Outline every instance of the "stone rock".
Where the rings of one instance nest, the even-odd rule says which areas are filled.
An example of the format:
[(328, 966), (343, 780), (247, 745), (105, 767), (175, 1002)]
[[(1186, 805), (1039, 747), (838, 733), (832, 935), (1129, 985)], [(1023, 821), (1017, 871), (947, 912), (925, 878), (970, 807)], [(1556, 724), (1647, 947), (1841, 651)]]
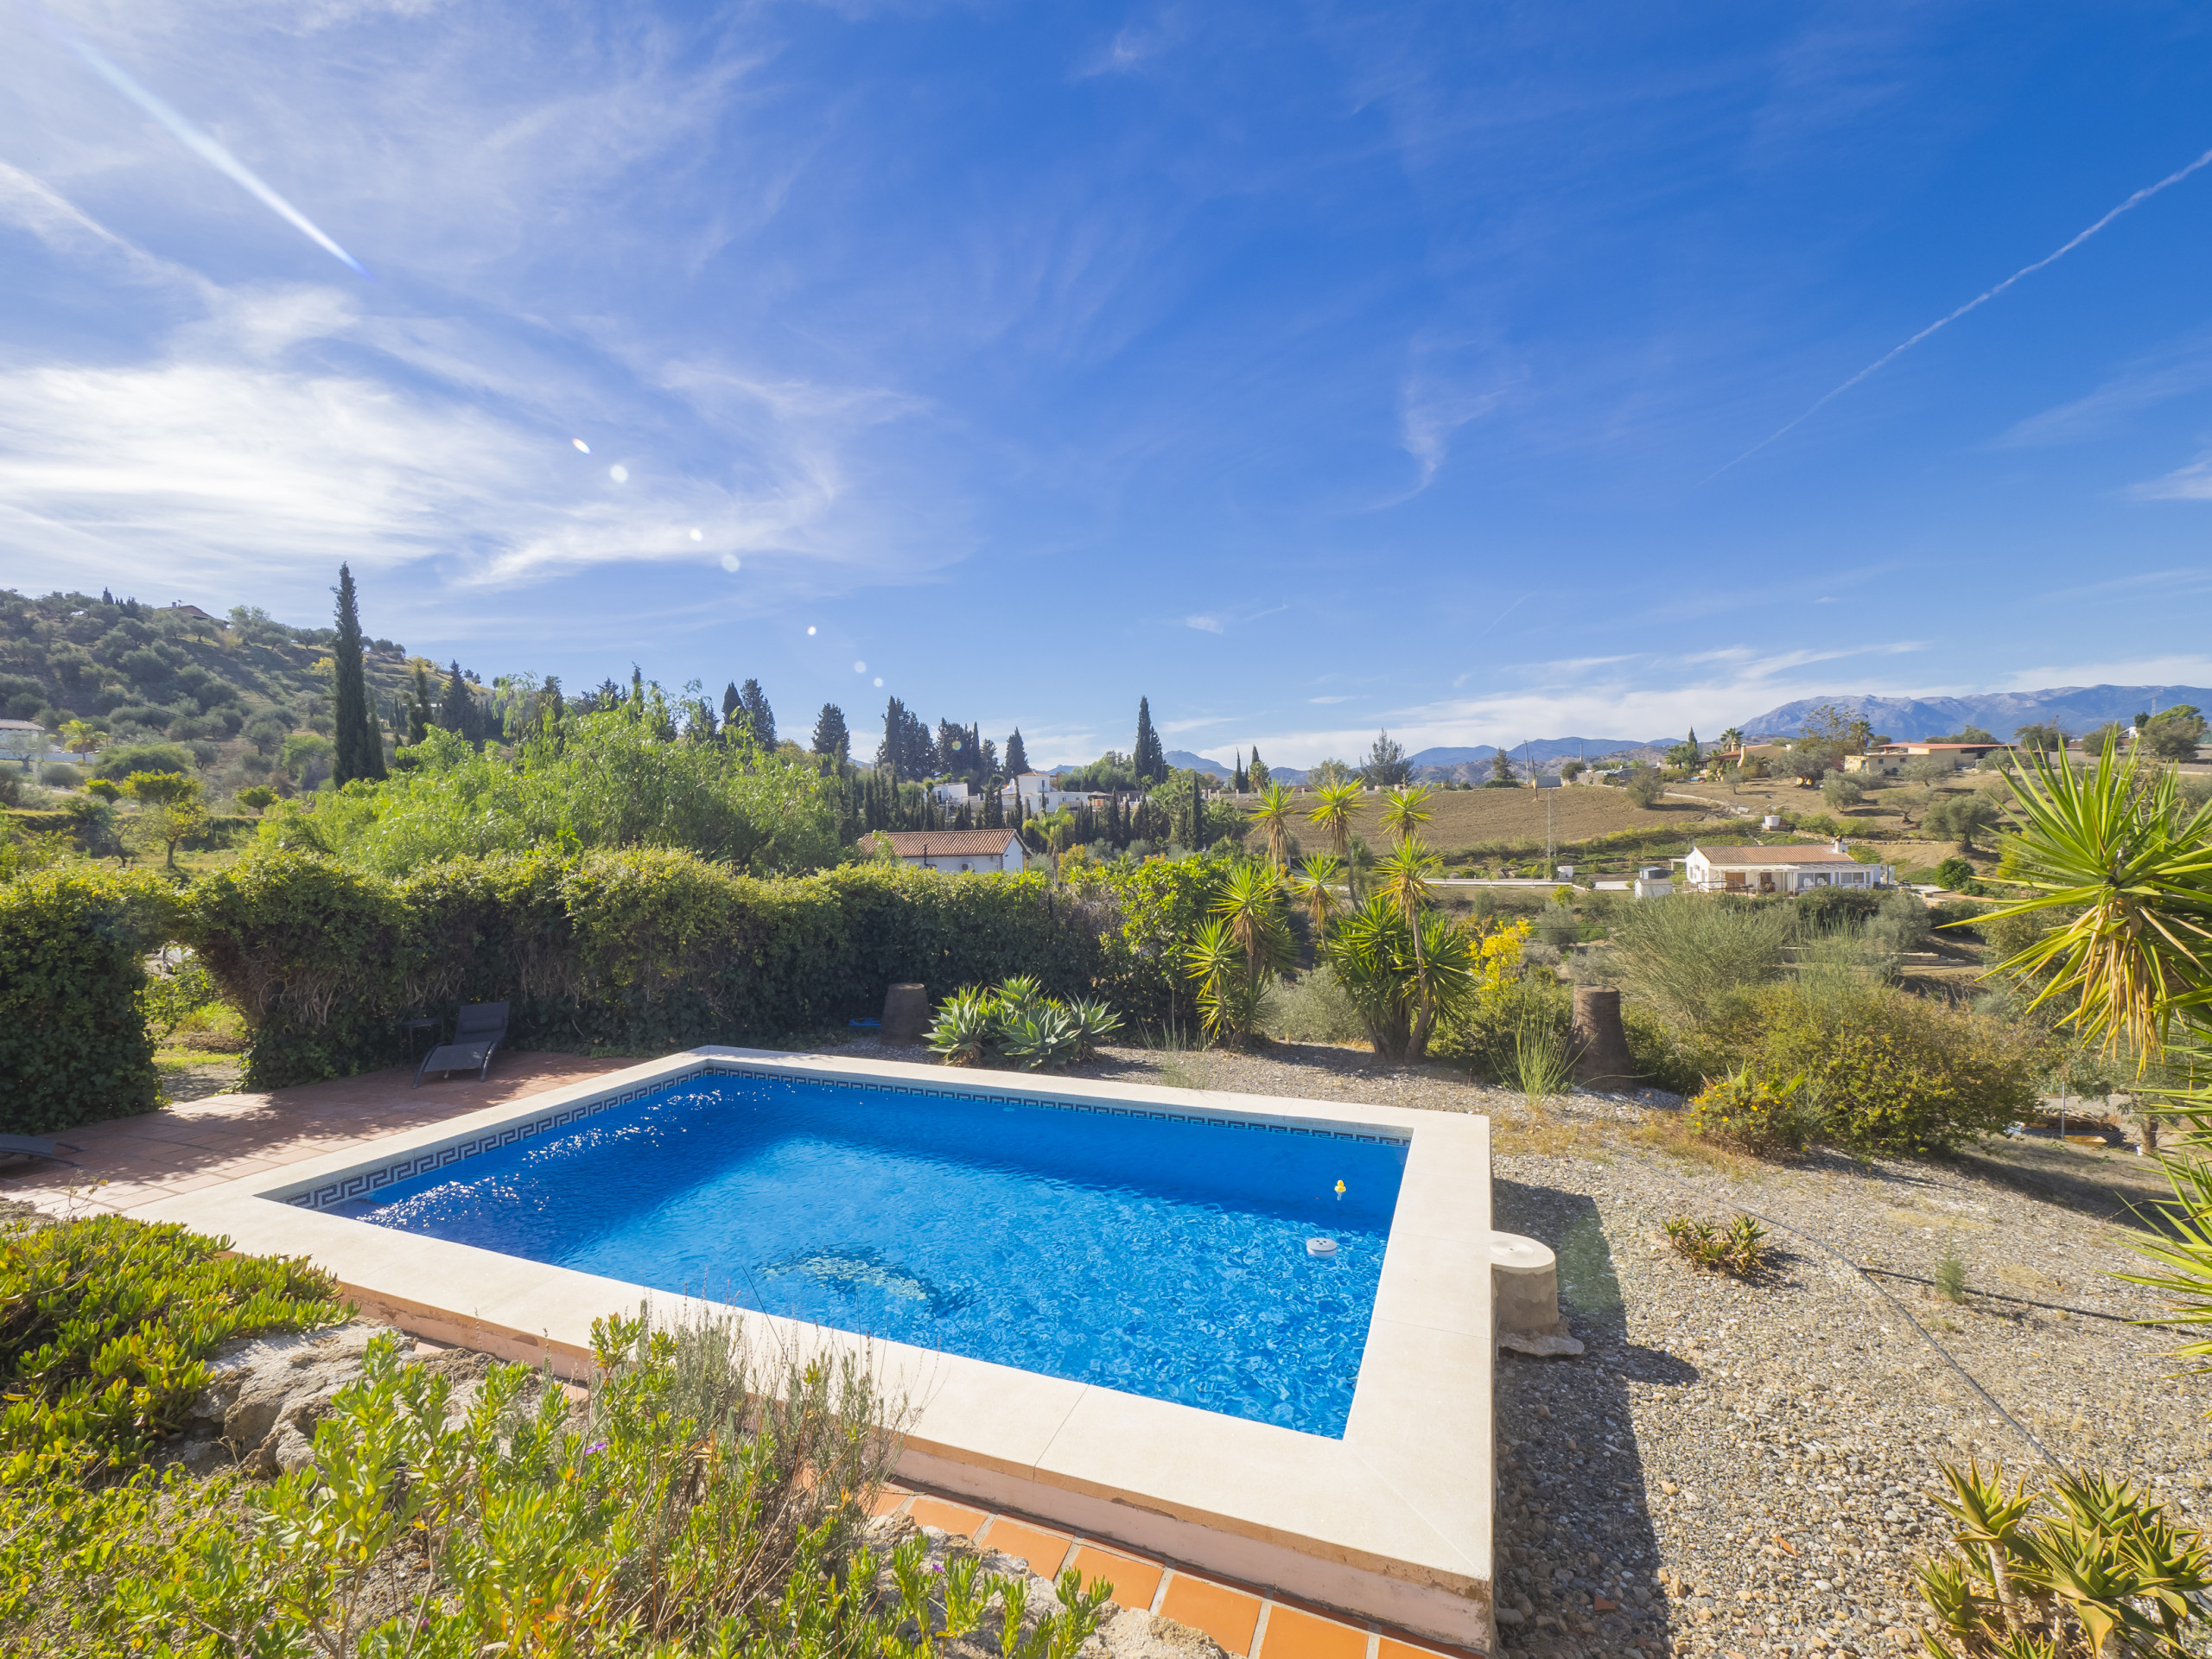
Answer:
[(1085, 1652), (1094, 1648), (1114, 1659), (1223, 1659), (1224, 1649), (1205, 1634), (1171, 1619), (1142, 1610), (1122, 1609), (1102, 1624)]
[(1500, 1347), (1533, 1357), (1578, 1357), (1585, 1351), (1583, 1344), (1572, 1337), (1561, 1335), (1535, 1335), (1512, 1331), (1501, 1331), (1498, 1338)]
[[(210, 1359), (212, 1380), (188, 1412), (187, 1446), (218, 1443), (251, 1472), (270, 1477), (299, 1466), (308, 1459), (314, 1426), (336, 1392), (361, 1375), (363, 1355), (371, 1340), (389, 1328), (355, 1321), (334, 1330), (249, 1338), (226, 1344)], [(195, 1450), (186, 1454), (213, 1465), (213, 1455)], [(412, 1339), (393, 1332), (405, 1351), (413, 1351)]]

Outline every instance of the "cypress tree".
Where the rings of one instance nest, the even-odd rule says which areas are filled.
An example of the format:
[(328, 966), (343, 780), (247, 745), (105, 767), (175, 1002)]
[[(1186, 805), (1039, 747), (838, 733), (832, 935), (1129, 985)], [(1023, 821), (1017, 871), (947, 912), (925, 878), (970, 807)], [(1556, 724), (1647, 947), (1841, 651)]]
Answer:
[(358, 618), (357, 593), (348, 564), (341, 563), (336, 611), (336, 639), (334, 648), (334, 781), (340, 786), (357, 779), (380, 779), (385, 776), (380, 730), (366, 691), (362, 638)]
[(812, 740), (812, 749), (815, 753), (832, 757), (842, 766), (849, 758), (849, 737), (841, 709), (834, 703), (825, 702), (818, 716)]
[(1010, 779), (1017, 778), (1030, 769), (1023, 738), (1017, 728), (1007, 739), (1005, 757), (1005, 774)]
[(1164, 757), (1164, 750), (1154, 730), (1149, 712), (1147, 698), (1141, 696), (1133, 765), (1140, 782), (1153, 785), (1166, 780), (1168, 770)]

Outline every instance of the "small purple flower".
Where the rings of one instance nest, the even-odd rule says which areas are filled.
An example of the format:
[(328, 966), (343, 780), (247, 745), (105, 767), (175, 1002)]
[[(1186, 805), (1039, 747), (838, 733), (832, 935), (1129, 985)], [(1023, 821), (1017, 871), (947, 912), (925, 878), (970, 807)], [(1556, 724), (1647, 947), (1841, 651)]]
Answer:
[(588, 1458), (596, 1454), (607, 1449), (607, 1442), (603, 1440), (594, 1443), (584, 1449), (583, 1455)]

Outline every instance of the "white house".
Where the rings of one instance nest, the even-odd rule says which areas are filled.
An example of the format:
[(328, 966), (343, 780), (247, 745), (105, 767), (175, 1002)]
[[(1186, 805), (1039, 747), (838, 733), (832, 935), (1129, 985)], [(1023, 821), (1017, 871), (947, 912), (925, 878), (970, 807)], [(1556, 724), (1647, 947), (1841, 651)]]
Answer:
[(1992, 753), (2010, 747), (2000, 743), (1907, 743), (1889, 745), (1863, 754), (1844, 756), (1842, 764), (1845, 772), (1872, 773), (1886, 777), (1898, 776), (1908, 763), (1917, 759), (1932, 759), (1947, 763), (1954, 771), (1974, 766)]
[(1052, 788), (1052, 776), (1032, 771), (1019, 775), (1005, 786), (1004, 804), (1007, 811), (1013, 811), (1017, 798), (1025, 815), (1031, 816), (1055, 811), (1063, 807), (1078, 808), (1087, 804), (1103, 801), (1104, 798), (1089, 791), (1062, 791)]
[(1020, 838), (1011, 829), (958, 830), (879, 831), (861, 841), (862, 851), (873, 853), (878, 845), (886, 845), (903, 865), (950, 873), (1022, 873), (1027, 861)]
[(0, 718), (0, 758), (18, 760), (27, 766), (48, 749), (50, 740), (46, 729), (37, 722)]
[(1684, 883), (1693, 892), (1791, 893), (1826, 887), (1866, 888), (1894, 885), (1893, 866), (1859, 864), (1840, 839), (1828, 845), (1735, 846), (1701, 849), (1694, 845), (1685, 861)]

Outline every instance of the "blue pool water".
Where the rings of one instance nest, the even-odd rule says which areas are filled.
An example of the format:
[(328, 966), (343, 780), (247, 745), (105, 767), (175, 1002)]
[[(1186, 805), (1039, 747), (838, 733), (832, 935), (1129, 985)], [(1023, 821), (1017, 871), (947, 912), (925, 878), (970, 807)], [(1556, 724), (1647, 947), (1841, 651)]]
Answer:
[[(1404, 1146), (1163, 1117), (1134, 1116), (728, 1073), (684, 1081), (668, 1092), (392, 1187), (343, 1211), (383, 1226), (1332, 1437), (1344, 1433), (1405, 1160)], [(1332, 1259), (1308, 1253), (1316, 1236), (1337, 1243)]]

